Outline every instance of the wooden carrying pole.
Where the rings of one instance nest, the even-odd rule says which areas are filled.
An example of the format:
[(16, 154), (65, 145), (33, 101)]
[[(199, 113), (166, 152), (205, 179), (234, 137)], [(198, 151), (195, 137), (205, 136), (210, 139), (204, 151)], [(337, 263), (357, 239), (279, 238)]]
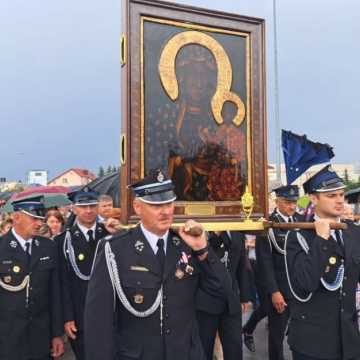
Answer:
[[(263, 226), (263, 230), (270, 228), (276, 228), (284, 230), (305, 229), (315, 229), (315, 224), (312, 222), (302, 222), (284, 223), (280, 223), (263, 220), (262, 222)], [(190, 235), (197, 236), (201, 235), (202, 231), (203, 231), (201, 227), (195, 226), (190, 228), (184, 229), (186, 233)], [(343, 230), (347, 229), (347, 224), (343, 223), (331, 222), (330, 224), (330, 228), (336, 230)], [(116, 208), (113, 209), (105, 216), (120, 220), (121, 210)], [(184, 224), (173, 224), (171, 229), (178, 232)], [(120, 230), (130, 227), (129, 226), (125, 226), (119, 223), (114, 226), (115, 229)], [(224, 223), (224, 228), (227, 225)]]

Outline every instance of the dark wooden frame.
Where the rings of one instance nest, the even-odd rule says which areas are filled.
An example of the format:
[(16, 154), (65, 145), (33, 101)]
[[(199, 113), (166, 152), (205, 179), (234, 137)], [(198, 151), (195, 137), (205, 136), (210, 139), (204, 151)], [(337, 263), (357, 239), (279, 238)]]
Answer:
[[(126, 40), (123, 45), (125, 63), (122, 67), (121, 87), (122, 91), (121, 107), (122, 121), (122, 133), (121, 152), (122, 160), (120, 185), (122, 216), (123, 224), (133, 223), (138, 220), (132, 210), (132, 195), (126, 186), (139, 179), (141, 175), (141, 156), (140, 152), (141, 144), (140, 128), (141, 120), (141, 109), (140, 32), (141, 17), (154, 17), (166, 20), (172, 20), (233, 31), (241, 31), (249, 34), (251, 54), (250, 61), (250, 93), (251, 125), (251, 140), (252, 192), (255, 204), (252, 218), (266, 217), (267, 211), (267, 145), (265, 75), (265, 20), (175, 4), (168, 2), (141, 0), (124, 0), (122, 14), (123, 35)], [(200, 221), (207, 222), (211, 221), (222, 222), (238, 222), (244, 218), (239, 209), (239, 216), (228, 215), (204, 216), (190, 216)], [(182, 221), (187, 216), (176, 216), (176, 220)], [(222, 207), (221, 202), (216, 202), (216, 206)], [(176, 205), (180, 207), (186, 205), (182, 203)]]

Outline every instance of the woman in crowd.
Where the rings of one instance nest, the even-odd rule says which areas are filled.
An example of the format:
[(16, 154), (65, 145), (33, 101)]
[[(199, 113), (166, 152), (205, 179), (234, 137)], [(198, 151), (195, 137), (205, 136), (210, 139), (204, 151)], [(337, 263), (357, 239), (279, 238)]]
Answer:
[(0, 223), (0, 236), (4, 235), (11, 229), (13, 221), (12, 220), (9, 216), (8, 218), (6, 218), (2, 221)]
[(53, 238), (62, 232), (63, 227), (65, 223), (64, 219), (62, 215), (59, 210), (49, 210), (45, 218), (45, 222), (49, 227), (51, 231), (51, 238)]

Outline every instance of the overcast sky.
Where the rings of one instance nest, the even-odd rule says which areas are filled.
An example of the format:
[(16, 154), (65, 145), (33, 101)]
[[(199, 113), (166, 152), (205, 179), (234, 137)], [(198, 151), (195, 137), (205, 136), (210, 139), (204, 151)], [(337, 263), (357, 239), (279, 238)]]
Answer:
[[(119, 164), (120, 111), (120, 68), (119, 64), (120, 0), (79, 0), (75, 1), (19, 0), (2, 0), (0, 7), (0, 176), (12, 180), (25, 179), (26, 172), (31, 169), (47, 169), (51, 178), (69, 167), (85, 167), (97, 172), (99, 165)], [(360, 124), (359, 120), (360, 48), (358, 39), (360, 32), (360, 4), (358, 0), (337, 1), (333, 0), (277, 0), (278, 10), (278, 29), (280, 108), (281, 127), (301, 134), (306, 133), (311, 139), (332, 144), (336, 154), (335, 162), (350, 163), (360, 162), (359, 147)], [(266, 22), (267, 36), (267, 87), (269, 142), (269, 161), (275, 161), (273, 106), (274, 83), (273, 20), (272, 0), (251, 0), (233, 1), (195, 0), (179, 1), (181, 3), (264, 18)]]

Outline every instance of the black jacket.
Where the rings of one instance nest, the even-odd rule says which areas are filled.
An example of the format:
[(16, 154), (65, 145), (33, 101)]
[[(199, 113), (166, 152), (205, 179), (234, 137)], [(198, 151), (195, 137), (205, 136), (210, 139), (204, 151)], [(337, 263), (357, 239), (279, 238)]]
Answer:
[[(303, 302), (293, 299), (290, 311), (290, 322), (288, 339), (291, 349), (316, 358), (329, 358), (354, 359), (360, 357), (360, 339), (355, 304), (355, 296), (357, 284), (360, 280), (360, 227), (348, 221), (348, 229), (343, 231), (344, 249), (333, 239), (326, 240), (316, 235), (314, 230), (303, 230), (299, 233), (305, 238), (310, 249), (307, 255), (301, 247), (296, 232), (290, 232), (287, 241), (287, 261), (291, 283), (295, 292), (304, 299), (309, 293), (313, 294), (309, 301)], [(330, 283), (335, 279), (338, 268), (342, 263), (344, 259), (345, 273), (342, 288), (336, 291), (330, 291), (325, 289), (320, 280), (322, 276)]]
[(152, 315), (143, 318), (137, 317), (130, 313), (120, 302), (118, 296), (114, 293), (105, 259), (104, 250), (98, 256), (94, 272), (89, 284), (85, 315), (85, 347), (88, 360), (112, 360), (114, 352), (118, 352), (116, 359), (121, 360), (127, 359), (158, 360), (163, 359), (164, 348), (166, 353), (165, 359), (180, 360), (203, 360), (204, 356), (198, 332), (198, 328), (196, 320), (195, 295), (199, 286), (214, 296), (223, 296), (222, 283), (226, 275), (223, 266), (210, 248), (207, 260), (200, 262), (193, 255), (189, 259), (189, 264), (193, 269), (192, 273), (184, 271), (184, 267), (180, 267), (181, 273), (177, 272), (182, 254), (192, 255), (191, 249), (174, 233), (170, 231), (168, 238), (164, 274), (162, 278), (159, 262), (139, 226), (122, 234), (113, 237), (109, 241), (116, 260), (123, 289), (129, 302), (136, 310), (143, 311), (149, 308), (153, 304), (162, 284), (163, 287), (163, 336), (160, 335), (160, 307)]
[(24, 360), (30, 358), (44, 357), (50, 354), (51, 338), (63, 335), (63, 325), (61, 313), (60, 293), (57, 250), (56, 245), (52, 240), (38, 236), (33, 239), (31, 261), (29, 266), (25, 252), (10, 230), (6, 235), (0, 238), (0, 279), (6, 285), (16, 286), (22, 283), (26, 275), (30, 274), (29, 297), (26, 303), (26, 289), (15, 292), (7, 290), (0, 284), (0, 359), (13, 360)]
[[(88, 281), (80, 279), (75, 273), (69, 261), (68, 254), (64, 255), (64, 242), (66, 234), (66, 231), (56, 237), (55, 240), (58, 245), (61, 271), (60, 276), (61, 282), (62, 304), (63, 308), (64, 322), (75, 321), (78, 331), (83, 331), (83, 316), (88, 283)], [(89, 275), (92, 267), (96, 245), (100, 239), (108, 235), (108, 233), (102, 224), (97, 224), (95, 230), (95, 243), (88, 242), (87, 240), (79, 228), (75, 223), (70, 230), (77, 265), (81, 273), (85, 275)]]
[[(292, 297), (287, 281), (284, 262), (284, 257), (269, 240), (267, 235), (257, 237), (256, 244), (256, 250), (257, 262), (261, 279), (261, 283), (265, 284), (267, 294), (270, 295), (277, 291), (281, 292), (285, 299), (290, 300)], [(282, 251), (284, 248), (285, 237), (288, 231), (279, 229), (273, 229), (276, 241)], [(281, 223), (286, 221), (275, 211), (269, 217), (270, 221)], [(295, 214), (293, 217), (294, 221), (298, 222), (303, 220), (301, 215)]]
[(222, 299), (218, 297), (214, 297), (201, 289), (198, 289), (196, 301), (197, 309), (212, 314), (220, 314), (226, 311), (231, 314), (241, 313), (241, 303), (249, 302), (251, 298), (250, 289), (250, 281), (249, 277), (250, 265), (245, 250), (245, 238), (243, 233), (239, 232), (231, 232), (231, 238), (226, 232), (222, 232), (219, 237), (210, 232), (209, 241), (214, 251), (226, 267), (225, 261), (227, 256), (227, 271), (229, 279), (224, 284), (226, 295), (226, 299)]

